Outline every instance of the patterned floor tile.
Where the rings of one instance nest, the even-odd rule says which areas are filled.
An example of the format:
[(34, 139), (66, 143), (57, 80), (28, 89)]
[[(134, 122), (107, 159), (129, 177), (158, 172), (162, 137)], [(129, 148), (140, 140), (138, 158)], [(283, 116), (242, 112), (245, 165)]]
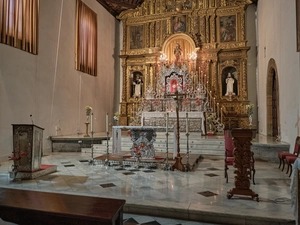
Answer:
[(218, 176), (220, 175), (209, 173), (211, 174), (206, 174), (204, 175), (211, 177)]
[(104, 188), (113, 187), (117, 186), (116, 185), (112, 183), (109, 183), (105, 184), (101, 184), (100, 186)]
[(210, 197), (218, 195), (219, 194), (214, 193), (210, 191), (206, 191), (202, 192), (198, 192), (198, 194), (199, 194), (206, 197)]

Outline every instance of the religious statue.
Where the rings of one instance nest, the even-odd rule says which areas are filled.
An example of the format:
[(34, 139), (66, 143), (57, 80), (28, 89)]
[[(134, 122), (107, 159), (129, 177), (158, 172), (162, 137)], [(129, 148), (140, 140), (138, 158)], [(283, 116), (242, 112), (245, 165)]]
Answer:
[(142, 93), (142, 88), (143, 82), (140, 76), (141, 75), (137, 75), (136, 79), (133, 81), (134, 89), (134, 97), (141, 97)]
[(176, 43), (176, 45), (174, 51), (175, 61), (174, 59), (175, 64), (179, 62), (181, 62), (182, 50), (179, 43)]
[(236, 94), (234, 88), (235, 83), (235, 79), (231, 76), (231, 73), (228, 73), (228, 75), (225, 81), (226, 83), (226, 91), (225, 96), (234, 95)]

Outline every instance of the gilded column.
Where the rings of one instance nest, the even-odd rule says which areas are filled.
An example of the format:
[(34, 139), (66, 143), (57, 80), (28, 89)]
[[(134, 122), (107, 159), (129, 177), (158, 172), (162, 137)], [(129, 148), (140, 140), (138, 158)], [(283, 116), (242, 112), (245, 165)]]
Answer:
[(211, 70), (212, 77), (211, 78), (211, 89), (214, 96), (217, 96), (217, 93), (215, 92), (219, 91), (217, 87), (216, 88), (217, 82), (217, 59), (213, 59), (212, 61)]
[(216, 42), (216, 37), (215, 39), (216, 35), (215, 33), (216, 31), (216, 18), (215, 16), (211, 16), (211, 42)]
[(241, 68), (243, 76), (242, 75), (243, 79), (243, 86), (242, 90), (243, 89), (242, 97), (243, 99), (241, 100), (248, 100), (248, 95), (247, 80), (247, 59), (245, 58), (244, 57), (241, 61)]
[[(240, 14), (241, 19), (241, 23), (240, 27), (241, 27), (240, 31), (240, 35), (241, 39), (239, 40), (243, 41), (241, 40), (245, 40), (245, 14), (243, 13)], [(238, 39), (237, 41), (239, 41)]]
[(151, 22), (150, 25), (150, 46), (153, 47), (155, 46), (155, 22)]
[(205, 25), (206, 29), (206, 37), (205, 35), (206, 39), (206, 41), (205, 39), (206, 43), (209, 43), (210, 42), (209, 35), (210, 37), (210, 32), (209, 27), (210, 29), (210, 22), (209, 24), (210, 18), (210, 16), (206, 16), (206, 27)]

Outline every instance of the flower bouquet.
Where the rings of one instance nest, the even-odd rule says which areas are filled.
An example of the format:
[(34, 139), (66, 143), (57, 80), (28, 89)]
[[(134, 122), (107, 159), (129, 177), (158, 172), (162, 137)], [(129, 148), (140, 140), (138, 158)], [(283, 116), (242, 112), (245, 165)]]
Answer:
[(86, 114), (87, 119), (86, 117), (87, 121), (88, 123), (89, 117), (90, 116), (92, 111), (92, 107), (88, 106), (85, 107), (86, 113)]

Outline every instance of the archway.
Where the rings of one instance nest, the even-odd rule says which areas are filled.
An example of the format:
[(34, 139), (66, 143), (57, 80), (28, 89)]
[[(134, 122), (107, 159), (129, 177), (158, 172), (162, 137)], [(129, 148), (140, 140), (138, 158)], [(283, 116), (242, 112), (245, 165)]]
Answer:
[(279, 86), (277, 70), (276, 64), (274, 59), (270, 59), (268, 66), (267, 85), (267, 96), (266, 94), (267, 100), (266, 98), (267, 106), (267, 132), (268, 136), (271, 136), (276, 137), (280, 135), (280, 131), (279, 124), (280, 126), (279, 115)]

